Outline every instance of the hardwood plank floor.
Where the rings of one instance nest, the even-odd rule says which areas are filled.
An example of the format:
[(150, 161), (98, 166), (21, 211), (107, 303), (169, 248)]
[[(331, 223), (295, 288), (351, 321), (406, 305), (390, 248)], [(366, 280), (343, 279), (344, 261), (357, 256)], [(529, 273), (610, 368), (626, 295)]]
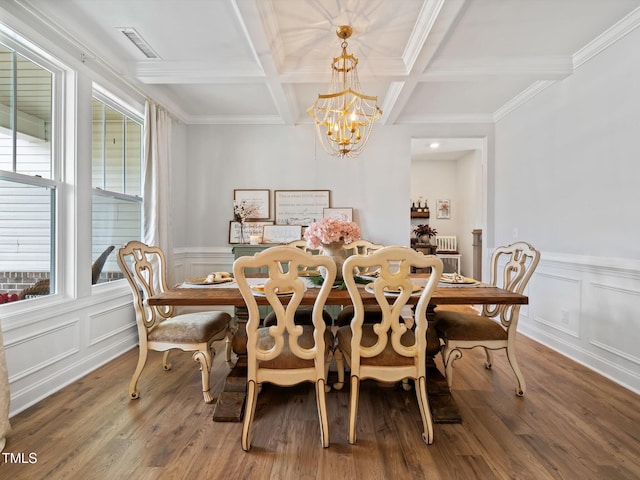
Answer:
[[(285, 479), (316, 479), (357, 478), (363, 480), (401, 478), (451, 479), (640, 479), (640, 407), (639, 396), (523, 336), (518, 338), (519, 359), (529, 387), (525, 399), (514, 396), (515, 380), (503, 352), (495, 353), (493, 370), (483, 369), (484, 354), (479, 350), (466, 351), (455, 367), (453, 394), (463, 417), (463, 424), (435, 425), (434, 445), (428, 446), (421, 442), (421, 423), (414, 392), (362, 382), (356, 446), (347, 443), (348, 389), (327, 393), (331, 446), (322, 450), (313, 389), (310, 385), (281, 388), (265, 384), (258, 401), (251, 453), (240, 450), (241, 423), (213, 423), (213, 406), (202, 403), (199, 370), (189, 354), (176, 353), (172, 355), (173, 371), (162, 371), (160, 354), (152, 354), (140, 380), (141, 399), (130, 402), (126, 389), (137, 359), (136, 348), (15, 417), (5, 451), (16, 459), (23, 453), (26, 462), (33, 451), (37, 457), (37, 463), (14, 463), (5, 454), (0, 460), (0, 478), (10, 479), (193, 479), (199, 478)], [(229, 370), (224, 363), (223, 345), (218, 345), (211, 390), (218, 395)]]

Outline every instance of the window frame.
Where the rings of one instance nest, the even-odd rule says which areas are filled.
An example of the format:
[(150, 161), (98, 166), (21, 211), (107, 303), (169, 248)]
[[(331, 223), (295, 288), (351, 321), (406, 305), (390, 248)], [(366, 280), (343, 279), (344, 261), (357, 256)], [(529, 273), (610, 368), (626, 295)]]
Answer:
[[(50, 162), (51, 178), (16, 172), (17, 162), (17, 134), (14, 123), (12, 132), (13, 154), (12, 165), (13, 171), (0, 169), (0, 179), (19, 184), (50, 189), (51, 194), (50, 253), (49, 270), (50, 294), (30, 300), (41, 301), (61, 294), (61, 286), (65, 285), (65, 274), (62, 264), (63, 249), (67, 252), (66, 242), (70, 241), (63, 238), (65, 227), (65, 219), (69, 215), (68, 209), (73, 207), (65, 199), (65, 180), (75, 169), (65, 167), (69, 164), (64, 161), (64, 143), (68, 125), (64, 107), (67, 96), (69, 68), (34, 44), (18, 35), (12, 30), (0, 24), (0, 43), (18, 55), (47, 71), (51, 74), (51, 97)], [(76, 158), (72, 156), (69, 162), (74, 162)], [(23, 302), (11, 302), (19, 304)]]
[[(97, 83), (92, 84), (91, 106), (95, 100), (122, 115), (125, 119), (137, 123), (140, 127), (140, 163), (139, 168), (140, 176), (139, 195), (125, 193), (106, 189), (106, 170), (105, 153), (103, 150), (103, 164), (102, 187), (93, 186), (93, 158), (92, 156), (91, 177), (91, 197), (93, 205), (94, 196), (98, 196), (138, 204), (140, 209), (139, 241), (142, 239), (143, 231), (143, 213), (144, 203), (143, 190), (144, 168), (144, 136), (145, 122), (144, 113), (134, 108), (120, 98), (110, 92)], [(127, 179), (127, 171), (123, 163), (122, 176), (122, 189), (126, 191)], [(100, 283), (91, 286), (94, 287), (100, 287), (106, 284), (112, 283), (123, 279), (118, 279)], [(91, 234), (92, 251), (94, 243), (93, 221), (92, 219)], [(126, 141), (123, 145), (123, 151), (126, 151)], [(91, 141), (93, 145), (93, 133), (92, 133)], [(126, 163), (126, 154), (124, 159)]]

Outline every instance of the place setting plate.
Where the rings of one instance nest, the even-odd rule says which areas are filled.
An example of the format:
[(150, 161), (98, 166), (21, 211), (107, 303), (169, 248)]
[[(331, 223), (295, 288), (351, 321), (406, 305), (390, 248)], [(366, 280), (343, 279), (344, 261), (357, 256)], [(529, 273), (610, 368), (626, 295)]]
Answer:
[(379, 276), (379, 271), (375, 271), (373, 272), (360, 273), (355, 276), (359, 278), (361, 278), (359, 279), (370, 281), (370, 282), (376, 280)]
[[(262, 297), (266, 296), (265, 290), (263, 284), (259, 284), (250, 286), (253, 295)], [(294, 290), (290, 289), (279, 291), (276, 287), (276, 296), (290, 296), (294, 294)], [(306, 286), (305, 289), (306, 292)]]
[[(386, 296), (399, 296), (401, 292), (400, 288), (396, 289), (392, 289), (386, 286), (383, 290), (383, 294)], [(423, 291), (423, 287), (419, 285), (413, 284), (412, 286), (413, 288), (411, 296), (418, 295)], [(374, 294), (375, 292), (373, 287), (373, 283), (370, 283), (365, 286), (365, 290), (369, 293)]]
[(229, 273), (223, 272), (216, 272), (203, 277), (197, 277), (187, 279), (183, 282), (188, 285), (217, 285), (226, 283), (230, 283), (234, 282), (234, 278)]
[(456, 274), (442, 274), (439, 283), (447, 285), (478, 285), (480, 282), (472, 278)]
[(298, 275), (301, 277), (317, 277), (321, 276), (321, 272), (318, 270), (301, 270)]

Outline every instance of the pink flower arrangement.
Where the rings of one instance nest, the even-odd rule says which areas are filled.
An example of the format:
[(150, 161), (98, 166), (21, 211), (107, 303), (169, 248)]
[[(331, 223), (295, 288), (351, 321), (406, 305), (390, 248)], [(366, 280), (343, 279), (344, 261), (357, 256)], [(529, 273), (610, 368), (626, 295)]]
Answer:
[(336, 218), (326, 217), (319, 221), (311, 224), (306, 230), (304, 236), (308, 246), (313, 249), (317, 249), (323, 244), (329, 244), (335, 242), (339, 242), (350, 243), (360, 238), (360, 228), (356, 223), (348, 221), (343, 221)]

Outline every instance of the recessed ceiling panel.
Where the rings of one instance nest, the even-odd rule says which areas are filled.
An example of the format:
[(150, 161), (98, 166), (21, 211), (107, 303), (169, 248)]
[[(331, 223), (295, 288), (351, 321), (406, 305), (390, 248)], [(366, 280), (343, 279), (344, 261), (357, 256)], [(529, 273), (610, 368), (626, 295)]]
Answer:
[(236, 58), (253, 59), (252, 51), (229, 2), (193, 0), (112, 0), (105, 1), (88, 0), (30, 0), (58, 23), (68, 26), (70, 31), (88, 42), (97, 52), (110, 52), (127, 61), (147, 60), (140, 51), (119, 31), (117, 27), (133, 27), (164, 61), (187, 61), (200, 60), (206, 62), (217, 61), (222, 62)]
[(332, 58), (339, 55), (341, 41), (335, 33), (337, 27), (343, 25), (351, 25), (354, 33), (348, 40), (348, 52), (372, 62), (377, 58), (402, 58), (425, 0), (404, 0), (400, 1), (374, 0), (363, 1), (359, 0), (305, 2), (298, 0), (271, 0), (275, 14), (276, 26), (286, 64), (326, 63), (328, 67)]
[(527, 1), (476, 0), (469, 2), (458, 23), (438, 52), (438, 56), (451, 57), (482, 57), (572, 55), (629, 13), (638, 7), (638, 0), (539, 0)]
[(497, 78), (484, 81), (452, 82), (423, 82), (415, 90), (411, 101), (407, 105), (400, 120), (416, 119), (437, 115), (491, 115), (515, 96), (520, 93), (532, 84), (532, 80), (524, 80), (510, 81)]

